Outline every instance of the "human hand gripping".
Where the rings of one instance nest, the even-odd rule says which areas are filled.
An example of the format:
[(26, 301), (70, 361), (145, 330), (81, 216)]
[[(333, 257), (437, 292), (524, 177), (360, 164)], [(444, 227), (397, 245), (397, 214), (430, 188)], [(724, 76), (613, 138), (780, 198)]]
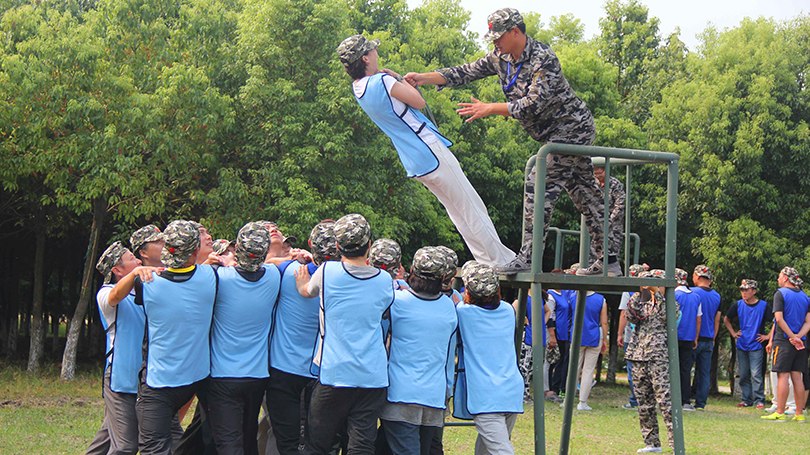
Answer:
[(294, 272), (296, 284), (297, 289), (302, 297), (309, 298), (315, 297), (314, 295), (310, 295), (308, 291), (308, 285), (311, 279), (311, 276), (308, 269), (308, 265), (301, 265)]
[(133, 273), (144, 283), (148, 283), (153, 281), (153, 273), (160, 275), (163, 270), (165, 270), (165, 267), (140, 266), (133, 269)]

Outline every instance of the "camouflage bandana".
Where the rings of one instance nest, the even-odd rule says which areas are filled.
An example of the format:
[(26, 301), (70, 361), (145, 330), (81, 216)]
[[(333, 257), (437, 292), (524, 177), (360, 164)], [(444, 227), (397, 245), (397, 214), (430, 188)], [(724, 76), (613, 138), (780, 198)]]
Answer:
[(697, 266), (696, 266), (694, 270), (694, 274), (700, 277), (704, 277), (708, 279), (709, 281), (713, 281), (713, 275), (712, 270), (707, 266), (702, 264)]
[(230, 240), (224, 239), (218, 239), (213, 242), (213, 246), (212, 246), (214, 254), (220, 255), (224, 254), (227, 250), (228, 246), (232, 245)]
[(347, 66), (356, 61), (368, 52), (377, 48), (380, 44), (380, 40), (367, 40), (363, 35), (352, 35), (341, 42), (337, 49), (339, 57), (342, 63)]
[(472, 261), (468, 261), (462, 268), (462, 277), (464, 281), (465, 287), (468, 293), (477, 298), (485, 298), (493, 296), (499, 290), (499, 281), (497, 275), (492, 267)]
[(445, 274), (445, 278), (443, 281), (443, 287), (449, 287), (451, 283), (457, 272), (458, 266), (458, 257), (455, 251), (445, 246), (437, 246), (436, 248), (443, 253), (447, 261), (447, 268)]
[(251, 272), (259, 270), (262, 266), (265, 260), (270, 244), (270, 231), (258, 222), (250, 222), (241, 228), (237, 235), (235, 255), (236, 262), (240, 268), (246, 271)]
[(757, 281), (749, 279), (743, 279), (741, 283), (740, 288), (742, 290), (754, 289), (758, 289), (758, 285)]
[(682, 269), (676, 267), (675, 271), (675, 275), (676, 281), (679, 286), (687, 286), (688, 284), (687, 279), (688, 275), (686, 271)]
[(634, 264), (629, 267), (629, 272), (631, 277), (638, 277), (640, 273), (646, 271), (645, 267), (642, 265), (638, 264)]
[(112, 268), (116, 266), (126, 252), (129, 251), (120, 241), (116, 241), (107, 248), (101, 255), (96, 265), (96, 269), (105, 277), (104, 284), (109, 284), (112, 276)]
[(310, 234), (309, 241), (310, 246), (316, 265), (328, 260), (340, 260), (340, 254), (336, 245), (336, 238), (333, 231), (335, 221), (323, 221), (314, 226)]
[(799, 277), (799, 273), (795, 268), (789, 267), (784, 267), (780, 273), (784, 275), (791, 284), (802, 289), (803, 285), (803, 280)]
[(375, 267), (388, 271), (390, 274), (395, 275), (400, 264), (401, 258), (401, 250), (400, 246), (396, 241), (389, 239), (377, 239), (372, 245), (369, 251), (368, 260), (369, 264)]
[(335, 222), (333, 229), (337, 242), (338, 248), (343, 255), (356, 253), (362, 250), (369, 244), (371, 237), (371, 228), (367, 221), (362, 215), (356, 214), (350, 214), (342, 217)]
[(198, 227), (199, 223), (183, 220), (176, 220), (169, 223), (163, 233), (163, 237), (165, 241), (160, 258), (162, 263), (171, 268), (180, 268), (187, 262), (193, 252), (199, 248), (201, 235)]
[(151, 224), (134, 231), (129, 240), (133, 252), (137, 252), (141, 250), (146, 243), (162, 240), (162, 234), (159, 228)]
[(284, 237), (284, 238), (282, 243), (286, 243), (293, 247), (297, 241), (297, 238), (293, 236)]
[(447, 256), (440, 250), (436, 247), (421, 247), (415, 254), (412, 263), (412, 273), (416, 276), (423, 279), (433, 281), (442, 279), (447, 272)]
[(640, 272), (639, 277), (644, 278), (656, 278), (665, 279), (666, 277), (665, 271), (660, 269), (653, 269), (649, 271)]
[(487, 19), (489, 30), (484, 36), (483, 39), (489, 41), (493, 41), (499, 38), (508, 31), (524, 23), (522, 15), (515, 8), (502, 8), (489, 15)]

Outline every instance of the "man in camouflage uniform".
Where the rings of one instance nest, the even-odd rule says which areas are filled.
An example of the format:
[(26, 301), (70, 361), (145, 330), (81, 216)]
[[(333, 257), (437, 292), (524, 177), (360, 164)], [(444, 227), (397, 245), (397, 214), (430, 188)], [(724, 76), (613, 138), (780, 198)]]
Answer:
[[(624, 226), (625, 206), (626, 196), (623, 185), (616, 177), (610, 176), (610, 183), (609, 193), (610, 231), (608, 232), (609, 240), (609, 250), (616, 255), (620, 254), (624, 235)], [(594, 166), (594, 175), (598, 184), (604, 189), (605, 181), (605, 169), (604, 165)], [(591, 241), (590, 250), (590, 264), (594, 263), (597, 257), (594, 243)]]
[[(625, 358), (632, 361), (632, 370), (634, 390), (638, 403), (639, 422), (646, 447), (638, 450), (638, 453), (662, 453), (655, 409), (657, 403), (666, 423), (670, 447), (674, 445), (672, 422), (672, 411), (667, 342), (666, 302), (662, 292), (664, 288), (652, 287), (642, 287), (640, 292), (634, 293), (630, 299), (626, 313), (626, 317), (629, 322), (636, 325), (632, 336), (626, 348)], [(639, 277), (650, 277), (665, 278), (664, 270), (652, 270), (640, 273)]]
[[(595, 137), (594, 121), (591, 113), (585, 104), (574, 92), (564, 76), (558, 59), (549, 47), (527, 36), (521, 14), (513, 8), (503, 8), (488, 16), (489, 31), (483, 38), (494, 42), (495, 49), (477, 61), (428, 73), (408, 73), (404, 79), (415, 86), (426, 84), (436, 84), (439, 90), (468, 83), (489, 76), (498, 75), (508, 103), (484, 103), (472, 97), (472, 103), (460, 103), (459, 115), (471, 115), (467, 122), (490, 115), (510, 116), (518, 120), (523, 128), (537, 141), (585, 145), (591, 145)], [(602, 273), (603, 198), (595, 182), (590, 158), (570, 155), (549, 154), (547, 158), (547, 172), (545, 185), (544, 238), (547, 231), (555, 202), (564, 188), (584, 216), (587, 228), (594, 242), (598, 261), (591, 267), (579, 271), (580, 276)], [(534, 190), (537, 171), (533, 168), (525, 182), (524, 205), (525, 228), (522, 247), (516, 259), (498, 270), (504, 273), (513, 273), (530, 268), (534, 214)], [(622, 274), (611, 251), (609, 273), (614, 276)]]

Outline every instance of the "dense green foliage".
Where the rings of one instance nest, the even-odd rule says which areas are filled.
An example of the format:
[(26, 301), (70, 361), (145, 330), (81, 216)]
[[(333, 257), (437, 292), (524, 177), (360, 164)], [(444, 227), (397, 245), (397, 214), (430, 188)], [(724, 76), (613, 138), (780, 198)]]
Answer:
[[(101, 243), (124, 239), (138, 226), (184, 217), (204, 220), (216, 237), (232, 237), (244, 222), (254, 219), (276, 219), (286, 234), (305, 239), (316, 221), (358, 211), (370, 219), (377, 237), (392, 237), (401, 243), (407, 260), (419, 246), (443, 243), (459, 251), (463, 262), (471, 256), (437, 200), (419, 183), (406, 177), (391, 143), (358, 107), (334, 48), (344, 37), (358, 32), (381, 40), (381, 64), (401, 73), (461, 64), (484, 55), (478, 35), (465, 29), (483, 30), (455, 0), (430, 0), (412, 10), (404, 0), (270, 0), (259, 2), (232, 0), (97, 0), (6, 1), (0, 3), (0, 249), (3, 253), (2, 332), (3, 353), (12, 352), (8, 339), (21, 313), (26, 335), (35, 234), (44, 215), (48, 238), (48, 260), (62, 264), (46, 266), (46, 315), (70, 315), (78, 295), (76, 287), (55, 283), (62, 265), (76, 281), (91, 224), (93, 201), (101, 200), (107, 208)], [(568, 80), (596, 115), (599, 145), (677, 152), (681, 156), (678, 266), (689, 270), (700, 262), (714, 267), (725, 307), (738, 297), (736, 286), (744, 276), (765, 283), (764, 298), (774, 291), (777, 271), (788, 263), (810, 274), (810, 216), (806, 196), (810, 191), (810, 80), (810, 16), (779, 23), (767, 19), (747, 20), (727, 31), (707, 29), (697, 50), (688, 51), (676, 34), (660, 37), (657, 19), (637, 0), (607, 2), (599, 36), (586, 40), (582, 23), (572, 15), (546, 18), (526, 11), (527, 33), (551, 45), (561, 61)], [(503, 101), (498, 81), (490, 78), (457, 89), (422, 91), (443, 133), (456, 144), (452, 149), (487, 205), (502, 238), (513, 248), (519, 248), (524, 164), (539, 147), (512, 119), (490, 117), (465, 124), (454, 109), (472, 96), (485, 101)], [(643, 261), (663, 266), (664, 168), (652, 166), (633, 171), (633, 230), (642, 236)], [(578, 229), (579, 215), (567, 198), (561, 198), (552, 225)]]

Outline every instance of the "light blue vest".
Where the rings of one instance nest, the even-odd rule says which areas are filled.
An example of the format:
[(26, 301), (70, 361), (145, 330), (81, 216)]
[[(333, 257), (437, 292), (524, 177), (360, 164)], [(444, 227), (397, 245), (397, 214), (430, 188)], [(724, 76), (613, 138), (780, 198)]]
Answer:
[[(317, 377), (310, 372), (316, 340), (318, 336), (320, 301), (318, 297), (309, 299), (301, 296), (296, 286), (294, 273), (301, 266), (296, 260), (286, 267), (281, 282), (281, 288), (274, 316), (275, 320), (270, 348), (270, 367), (295, 375), (312, 378)], [(307, 265), (310, 274), (314, 273), (316, 269), (315, 265), (311, 263)]]
[(746, 304), (745, 300), (742, 299), (737, 302), (737, 314), (740, 328), (742, 335), (737, 338), (736, 345), (739, 350), (746, 351), (754, 351), (763, 349), (763, 344), (756, 340), (757, 335), (763, 323), (763, 319), (767, 306), (767, 302), (760, 300), (753, 306)]
[[(106, 364), (110, 369), (111, 374), (110, 389), (115, 392), (133, 394), (137, 393), (138, 381), (138, 375), (143, 363), (142, 350), (145, 322), (145, 317), (143, 309), (134, 303), (134, 296), (128, 295), (115, 306), (115, 339), (113, 344), (106, 319), (99, 308), (102, 324), (107, 332), (107, 355)], [(102, 286), (113, 288), (113, 284)]]
[(143, 284), (143, 298), (148, 340), (147, 357), (146, 384), (152, 388), (185, 386), (206, 378), (210, 372), (210, 347), (209, 342), (216, 292), (216, 274), (210, 265), (197, 265), (191, 278), (183, 282), (174, 282), (159, 276), (155, 277), (154, 281)]
[(583, 328), (581, 343), (581, 347), (594, 347), (599, 346), (600, 340), (600, 324), (601, 310), (604, 303), (604, 296), (598, 293), (594, 293), (586, 297)]
[(467, 384), (467, 408), (471, 414), (494, 413), (523, 413), (523, 380), (518, 368), (514, 342), (516, 313), (510, 304), (501, 302), (497, 309), (489, 310), (470, 304), (462, 303), (457, 306), (458, 321), (463, 344), (463, 352)]
[(338, 387), (381, 388), (388, 387), (387, 356), (383, 337), (382, 314), (392, 305), (394, 298), (393, 282), (390, 275), (380, 271), (373, 277), (363, 279), (355, 277), (345, 270), (343, 262), (330, 262), (322, 263), (323, 273), (321, 312), (322, 318), (321, 335), (322, 339), (314, 360), (319, 368), (319, 379), (322, 384)]
[(448, 380), (448, 360), (455, 351), (455, 334), (458, 324), (455, 308), (451, 299), (443, 295), (434, 300), (423, 300), (407, 290), (395, 291), (395, 300), (391, 308), (391, 338), (388, 371), (389, 384), (387, 401), (394, 403), (416, 404), (436, 408), (445, 408), (445, 397), (448, 383), (452, 383), (452, 379)]
[[(433, 124), (418, 110), (408, 107), (402, 112), (394, 112), (392, 101), (386, 89), (383, 81), (383, 77), (393, 77), (384, 73), (369, 76), (365, 92), (356, 100), (367, 114), (393, 142), (399, 157), (409, 177), (418, 177), (430, 173), (439, 167), (439, 161), (419, 134), (425, 129), (429, 130), (448, 147), (453, 144), (441, 135)], [(404, 119), (408, 118), (415, 119), (421, 126), (414, 130)]]
[[(784, 301), (783, 318), (786, 323), (793, 333), (798, 333), (803, 324), (810, 305), (810, 297), (802, 291), (796, 292), (789, 288), (782, 287), (777, 291), (782, 294)], [(787, 339), (787, 335), (783, 333), (783, 336)], [(804, 340), (807, 336), (800, 338)]]
[[(681, 316), (678, 325), (678, 339), (682, 341), (694, 341), (697, 336), (697, 319), (698, 309), (701, 304), (700, 295), (694, 292), (684, 292), (676, 289), (675, 294), (676, 300), (680, 306)], [(714, 323), (712, 319), (712, 324)]]
[(279, 293), (280, 274), (276, 265), (264, 265), (265, 274), (257, 282), (250, 282), (239, 274), (235, 267), (222, 267), (217, 270), (219, 281), (213, 322), (211, 330), (211, 378), (269, 378), (267, 345), (272, 322), (272, 310)]

